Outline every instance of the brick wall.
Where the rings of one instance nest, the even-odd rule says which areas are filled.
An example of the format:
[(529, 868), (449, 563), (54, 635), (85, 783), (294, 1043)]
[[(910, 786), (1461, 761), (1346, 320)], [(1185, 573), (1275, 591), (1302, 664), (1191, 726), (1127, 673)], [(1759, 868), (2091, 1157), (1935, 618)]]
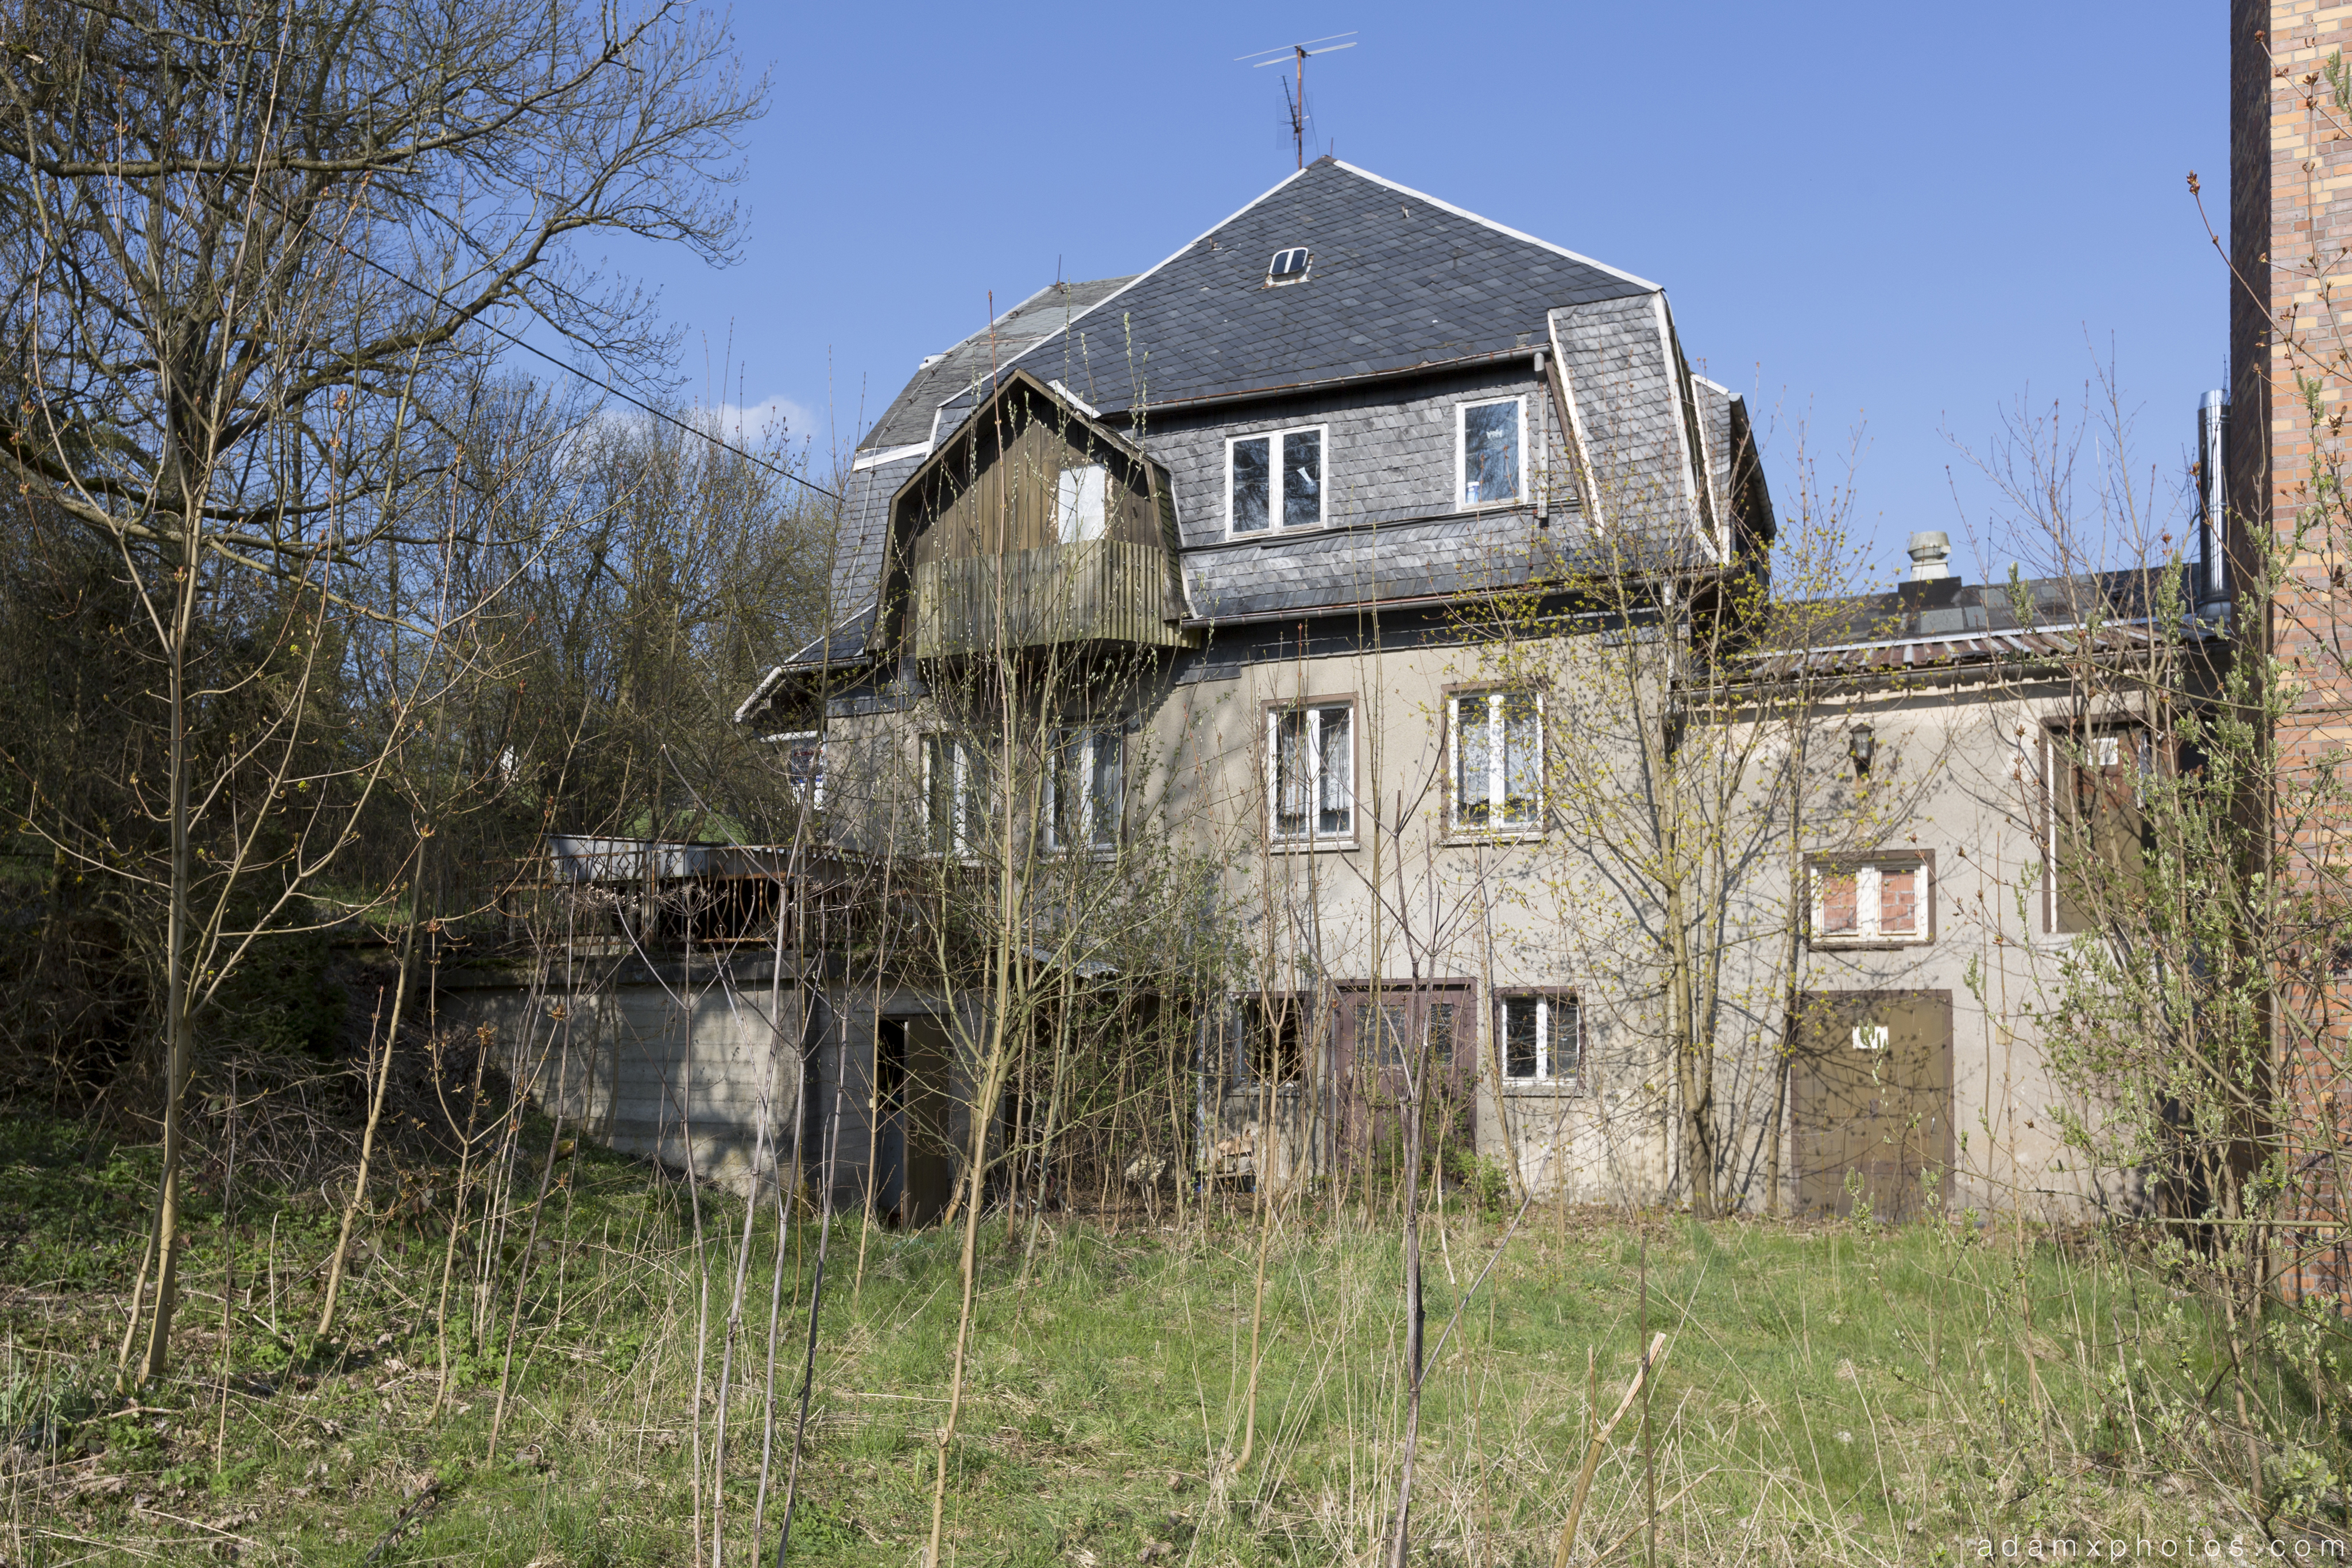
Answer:
[[(2286, 582), (2265, 618), (2241, 617), (2242, 646), (2271, 651), (2310, 685), (2273, 739), (2292, 801), (2294, 784), (2352, 739), (2352, 679), (2346, 674), (2352, 641), (2337, 532), (2324, 522), (2311, 532), (2315, 463), (2330, 469), (2343, 460), (2343, 439), (2324, 423), (2339, 413), (2352, 381), (2352, 322), (2337, 315), (2351, 300), (2328, 298), (2352, 282), (2352, 113), (2335, 106), (2324, 68), (2337, 50), (2352, 53), (2352, 5), (2305, 0), (2233, 0), (2231, 9), (2230, 320), (2231, 422), (2227, 480), (2233, 527), (2233, 578), (2247, 581), (2246, 539), (2266, 536), (2284, 541), (2305, 528)], [(2345, 1216), (2336, 1178), (2336, 1107), (2344, 1095), (2341, 989), (2284, 986), (2275, 997), (2283, 1040), (2319, 1042), (2279, 1052), (2284, 1102), (2297, 1108), (2290, 1129), (2294, 1212), (2314, 1222), (2305, 1239), (2322, 1249), (2288, 1269), (2280, 1283), (2290, 1296), (2352, 1289), (2352, 1256), (2342, 1244), (2326, 1245)], [(2347, 825), (2280, 806), (2274, 836), (2289, 873), (2315, 893), (2342, 888)], [(2305, 388), (2318, 384), (2323, 426), (2315, 432)]]

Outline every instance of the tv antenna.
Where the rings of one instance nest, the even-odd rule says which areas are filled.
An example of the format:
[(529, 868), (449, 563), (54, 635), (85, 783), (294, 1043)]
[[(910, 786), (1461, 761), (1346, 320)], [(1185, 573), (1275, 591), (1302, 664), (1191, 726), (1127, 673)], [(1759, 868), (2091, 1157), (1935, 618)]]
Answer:
[(1295, 65), (1296, 85), (1284, 83), (1297, 167), (1303, 169), (1308, 116), (1304, 88), (1304, 64), (1309, 57), (1356, 47), (1354, 42), (1334, 42), (1338, 39), (1355, 39), (1356, 34), (1352, 31), (1235, 57), (1237, 61), (1249, 61), (1253, 69), (1289, 63)]

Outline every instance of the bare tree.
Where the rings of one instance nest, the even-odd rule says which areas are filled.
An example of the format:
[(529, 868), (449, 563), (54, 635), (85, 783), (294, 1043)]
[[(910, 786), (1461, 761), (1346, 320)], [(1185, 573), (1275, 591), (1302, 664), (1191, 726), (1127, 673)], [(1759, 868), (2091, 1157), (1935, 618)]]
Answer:
[[(136, 601), (131, 626), (155, 665), (156, 778), (147, 807), (169, 842), (133, 866), (89, 854), (90, 868), (161, 889), (163, 1164), (148, 1255), (154, 1283), (138, 1377), (163, 1371), (173, 1303), (184, 1104), (194, 1063), (194, 1019), (259, 936), (338, 859), (416, 713), (452, 628), (472, 611), (439, 583), (419, 595), (404, 571), (455, 544), (422, 500), (444, 476), (422, 431), (462, 418), (447, 399), (455, 370), (532, 320), (622, 370), (648, 365), (663, 345), (644, 298), (571, 259), (583, 237), (625, 232), (728, 258), (734, 214), (709, 193), (759, 99), (734, 81), (724, 30), (658, 5), (625, 26), (609, 11), (498, 4), (436, 12), (222, 1), (133, 11), (75, 4), (9, 6), (0, 95), (5, 352), (0, 464), (19, 486), (105, 542)], [(349, 632), (361, 622), (387, 629), (386, 709), (352, 748), (321, 759), (319, 744), (356, 721), (320, 702), (327, 683), (352, 676)], [(203, 768), (190, 740), (224, 698), (250, 692), (263, 716), (223, 747), (236, 768)], [(231, 606), (247, 613), (244, 635), (215, 635)]]

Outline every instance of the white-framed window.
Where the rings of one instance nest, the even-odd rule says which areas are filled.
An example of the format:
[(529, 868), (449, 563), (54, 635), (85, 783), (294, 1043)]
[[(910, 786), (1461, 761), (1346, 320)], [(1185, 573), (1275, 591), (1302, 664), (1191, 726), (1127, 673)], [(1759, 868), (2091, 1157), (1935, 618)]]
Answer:
[(1528, 491), (1525, 464), (1525, 397), (1515, 396), (1457, 404), (1457, 507), (1467, 508), (1517, 503)]
[(1047, 779), (1046, 824), (1048, 847), (1058, 852), (1115, 849), (1120, 839), (1124, 795), (1124, 730), (1114, 725), (1067, 727), (1056, 732)]
[(1307, 842), (1353, 838), (1353, 704), (1340, 703), (1276, 707), (1267, 714), (1269, 834), (1278, 841)]
[(1523, 1082), (1557, 1082), (1577, 1078), (1581, 1067), (1582, 1037), (1580, 1006), (1575, 997), (1552, 992), (1502, 996), (1496, 1001), (1496, 1019), (1506, 1081)]
[(1541, 694), (1536, 692), (1492, 690), (1455, 694), (1451, 700), (1449, 739), (1453, 827), (1456, 832), (1525, 832), (1540, 831), (1542, 818), (1543, 731)]
[(1924, 856), (1904, 856), (1875, 860), (1840, 859), (1810, 865), (1811, 932), (1816, 944), (1918, 942), (1932, 938), (1932, 862)]
[(932, 852), (962, 856), (975, 853), (988, 827), (989, 758), (967, 741), (937, 733), (923, 738), (923, 784), (926, 830)]
[(1060, 541), (1066, 545), (1103, 538), (1107, 524), (1108, 471), (1102, 464), (1063, 468), (1059, 474), (1057, 511)]
[(1281, 529), (1320, 528), (1324, 520), (1326, 426), (1317, 425), (1228, 439), (1227, 449), (1228, 533), (1241, 535)]
[(779, 747), (787, 781), (813, 810), (823, 808), (824, 787), (824, 753), (822, 731), (812, 730), (770, 734), (761, 739)]

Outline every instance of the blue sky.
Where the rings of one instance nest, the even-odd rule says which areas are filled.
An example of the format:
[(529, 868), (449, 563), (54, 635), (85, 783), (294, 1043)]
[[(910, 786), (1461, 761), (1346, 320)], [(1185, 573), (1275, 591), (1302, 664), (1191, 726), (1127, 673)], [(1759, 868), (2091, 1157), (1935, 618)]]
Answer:
[(715, 273), (682, 256), (616, 253), (684, 327), (682, 391), (699, 401), (782, 408), (819, 449), (847, 448), (926, 355), (1052, 279), (1126, 274), (1149, 266), (1276, 183), (1293, 163), (1276, 72), (1234, 63), (1242, 53), (1353, 29), (1360, 46), (1309, 64), (1318, 150), (1667, 286), (1687, 349), (1773, 425), (1766, 457), (1783, 507), (1794, 499), (1795, 423), (1833, 454), (1864, 432), (1855, 497), (1879, 572), (1894, 572), (1909, 529), (1986, 530), (1993, 499), (1959, 447), (1985, 449), (2018, 400), (2077, 404), (2098, 361), (2109, 358), (2137, 422), (2136, 456), (2177, 486), (2201, 391), (2223, 384), (2226, 279), (2184, 183), (2196, 169), (2216, 222), (2226, 214), (2226, 8), (2214, 3), (1759, 5), (1730, 5), (742, 6), (733, 18), (747, 68), (773, 69), (773, 106), (748, 145), (742, 264)]

